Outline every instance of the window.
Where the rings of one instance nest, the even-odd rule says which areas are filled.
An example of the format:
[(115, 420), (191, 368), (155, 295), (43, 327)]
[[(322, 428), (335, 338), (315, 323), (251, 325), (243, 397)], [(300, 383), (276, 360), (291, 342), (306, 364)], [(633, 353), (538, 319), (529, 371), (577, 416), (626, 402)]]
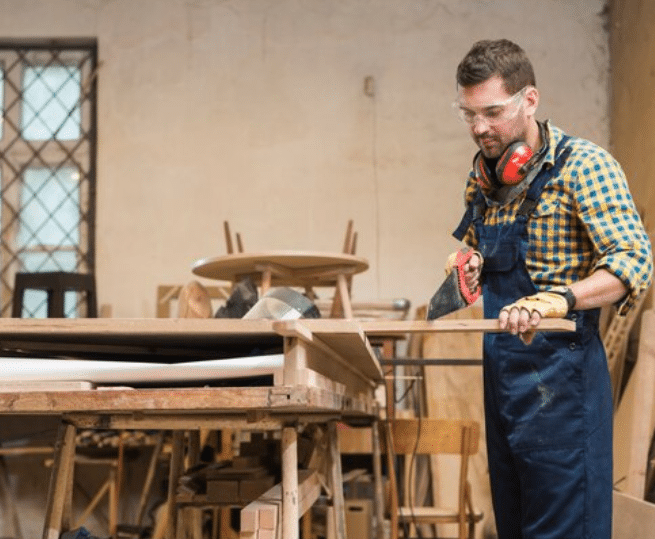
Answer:
[[(97, 47), (95, 42), (85, 41), (78, 42), (50, 41), (46, 43), (0, 43), (0, 105), (2, 112), (0, 127), (0, 224), (0, 306), (2, 316), (10, 316), (15, 272), (71, 271), (85, 273), (94, 272), (95, 170), (96, 138), (96, 87)], [(30, 291), (25, 296), (23, 316), (46, 317), (46, 292)], [(79, 316), (78, 293), (70, 292), (66, 298), (66, 316)]]

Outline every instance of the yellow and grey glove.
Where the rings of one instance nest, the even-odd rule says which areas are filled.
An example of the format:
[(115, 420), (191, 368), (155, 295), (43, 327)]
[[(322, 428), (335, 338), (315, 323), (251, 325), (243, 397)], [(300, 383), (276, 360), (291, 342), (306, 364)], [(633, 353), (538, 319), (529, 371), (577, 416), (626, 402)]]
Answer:
[(519, 310), (526, 310), (531, 317), (536, 311), (542, 318), (563, 318), (569, 312), (569, 305), (565, 296), (559, 293), (547, 291), (538, 293), (534, 295), (522, 298), (511, 304), (501, 309), (510, 312), (515, 308)]
[[(538, 293), (534, 295), (522, 298), (511, 304), (504, 307), (498, 317), (505, 321), (500, 324), (507, 323), (513, 310), (516, 309), (520, 318), (522, 311), (526, 311), (529, 316), (529, 320), (524, 320), (519, 322), (519, 336), (525, 344), (531, 344), (535, 333), (534, 328), (538, 325), (540, 318), (562, 318), (566, 316), (569, 311), (575, 307), (576, 298), (568, 287), (556, 287), (547, 291)], [(539, 315), (539, 319), (534, 317), (535, 313)], [(512, 325), (517, 322), (513, 319)]]

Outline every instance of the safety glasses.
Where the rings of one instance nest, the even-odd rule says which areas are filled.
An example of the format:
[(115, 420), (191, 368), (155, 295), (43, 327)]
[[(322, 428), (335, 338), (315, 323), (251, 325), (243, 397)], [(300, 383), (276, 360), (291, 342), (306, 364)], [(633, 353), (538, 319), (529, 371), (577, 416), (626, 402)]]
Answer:
[(505, 100), (490, 104), (477, 109), (473, 109), (463, 106), (459, 101), (455, 101), (452, 105), (459, 118), (469, 125), (473, 125), (482, 120), (492, 127), (508, 121), (516, 117), (529, 86), (526, 86)]

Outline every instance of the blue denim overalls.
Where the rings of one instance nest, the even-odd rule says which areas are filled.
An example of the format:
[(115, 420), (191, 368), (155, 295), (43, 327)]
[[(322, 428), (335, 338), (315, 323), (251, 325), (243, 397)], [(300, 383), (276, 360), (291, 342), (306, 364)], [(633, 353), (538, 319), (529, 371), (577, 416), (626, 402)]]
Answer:
[[(611, 387), (604, 349), (598, 333), (599, 310), (571, 311), (566, 317), (576, 322), (576, 333), (537, 333), (531, 345), (526, 345), (516, 336), (506, 333), (489, 333), (484, 336), (484, 393), (487, 446), (494, 510), (499, 539), (609, 539), (611, 535), (612, 459), (612, 410)], [(525, 200), (512, 224), (490, 226), (483, 223), (485, 204), (482, 193), (474, 200), (454, 235), (461, 240), (470, 222), (474, 224), (484, 263), (482, 276), (485, 318), (497, 318), (501, 309), (519, 298), (537, 293), (525, 264), (528, 241), (527, 223), (547, 182), (558, 174), (569, 153), (566, 136), (557, 147), (555, 165), (549, 170), (543, 168), (530, 185)]]

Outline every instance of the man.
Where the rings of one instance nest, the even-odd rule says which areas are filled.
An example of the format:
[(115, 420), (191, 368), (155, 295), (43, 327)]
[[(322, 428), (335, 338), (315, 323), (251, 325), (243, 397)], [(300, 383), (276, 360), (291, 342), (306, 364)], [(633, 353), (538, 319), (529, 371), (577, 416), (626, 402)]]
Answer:
[[(454, 235), (481, 253), (468, 264), (467, 283), (472, 290), (482, 283), (485, 317), (498, 319), (501, 332), (484, 335), (485, 415), (490, 478), (499, 539), (610, 539), (611, 531), (612, 449), (612, 412), (611, 389), (604, 350), (598, 332), (599, 307), (615, 303), (625, 313), (651, 284), (652, 250), (619, 165), (606, 151), (588, 141), (567, 135), (552, 124), (535, 120), (539, 96), (531, 63), (521, 47), (505, 39), (476, 42), (457, 68), (458, 97), (455, 106), (479, 149), (465, 189), (466, 213)], [(576, 322), (575, 333), (534, 332), (543, 317), (565, 317)]]

